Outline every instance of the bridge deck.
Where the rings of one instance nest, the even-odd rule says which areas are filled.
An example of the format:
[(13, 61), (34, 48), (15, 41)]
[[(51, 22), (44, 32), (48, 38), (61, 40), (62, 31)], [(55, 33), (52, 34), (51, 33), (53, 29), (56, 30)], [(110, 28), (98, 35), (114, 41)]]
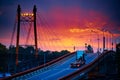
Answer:
[[(26, 78), (28, 80), (56, 80), (71, 73), (81, 68), (70, 68), (70, 63), (75, 61), (75, 55), (70, 58), (66, 60), (60, 64), (55, 65), (55, 66), (50, 68), (49, 70), (42, 72), (36, 74)], [(88, 64), (94, 60), (97, 56), (97, 54), (89, 54), (85, 56), (86, 62), (86, 64)], [(84, 67), (83, 65), (82, 67)]]

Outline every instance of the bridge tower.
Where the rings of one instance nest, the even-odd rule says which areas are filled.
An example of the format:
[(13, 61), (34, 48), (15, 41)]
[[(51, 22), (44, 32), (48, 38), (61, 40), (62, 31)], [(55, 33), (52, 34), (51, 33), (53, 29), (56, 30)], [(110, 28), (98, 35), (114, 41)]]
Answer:
[(21, 24), (20, 26), (21, 22), (29, 22), (27, 23), (32, 22), (34, 26), (34, 40), (35, 46), (34, 44), (35, 48), (35, 54), (36, 58), (38, 54), (38, 50), (37, 39), (37, 34), (36, 21), (36, 15), (37, 9), (35, 5), (34, 4), (33, 13), (21, 13), (21, 9), (20, 5), (18, 5), (17, 12), (17, 31), (16, 44), (16, 65), (18, 65), (18, 61), (19, 47), (20, 33), (20, 28)]

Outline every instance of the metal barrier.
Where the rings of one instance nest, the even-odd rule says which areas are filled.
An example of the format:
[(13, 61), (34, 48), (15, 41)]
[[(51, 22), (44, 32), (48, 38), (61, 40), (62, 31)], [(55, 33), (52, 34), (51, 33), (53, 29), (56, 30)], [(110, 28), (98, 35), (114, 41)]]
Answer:
[(79, 76), (79, 78), (84, 75), (89, 71), (95, 66), (98, 64), (98, 60), (99, 62), (102, 61), (102, 59), (109, 53), (114, 51), (106, 51), (104, 52), (101, 54), (100, 54), (98, 58), (97, 58), (92, 62), (86, 65), (80, 69), (66, 76), (59, 79), (60, 80), (78, 80), (75, 78), (78, 78)]
[(74, 54), (74, 51), (73, 53), (67, 54), (64, 55), (60, 57), (45, 64), (39, 66), (25, 71), (18, 73), (12, 75), (8, 77), (2, 78), (0, 80), (20, 80), (21, 78), (24, 79), (27, 77), (29, 77), (40, 72), (44, 72), (43, 71), (48, 69), (49, 66), (53, 64), (58, 62), (59, 61), (63, 60), (63, 59), (68, 57)]

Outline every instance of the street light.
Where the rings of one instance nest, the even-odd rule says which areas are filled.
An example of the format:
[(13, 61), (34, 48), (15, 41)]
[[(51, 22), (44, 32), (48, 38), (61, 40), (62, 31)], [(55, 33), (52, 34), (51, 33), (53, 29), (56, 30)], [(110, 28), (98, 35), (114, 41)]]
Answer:
[(111, 37), (112, 43), (111, 42), (112, 47), (112, 51), (113, 49), (113, 34), (111, 35), (112, 39)]
[(113, 33), (110, 32), (110, 47), (112, 51), (113, 49)]
[(100, 41), (99, 37), (99, 33), (98, 35), (98, 40), (97, 38), (98, 42), (98, 54), (99, 52), (99, 39)]
[(103, 30), (103, 52), (105, 49), (105, 35), (104, 34), (105, 30)]
[(107, 31), (106, 32), (106, 49), (109, 50), (109, 33), (111, 32)]
[(99, 33), (96, 31), (92, 30), (92, 32), (97, 33), (97, 35), (98, 47), (97, 52), (99, 53), (100, 48), (99, 41), (100, 40), (99, 37)]

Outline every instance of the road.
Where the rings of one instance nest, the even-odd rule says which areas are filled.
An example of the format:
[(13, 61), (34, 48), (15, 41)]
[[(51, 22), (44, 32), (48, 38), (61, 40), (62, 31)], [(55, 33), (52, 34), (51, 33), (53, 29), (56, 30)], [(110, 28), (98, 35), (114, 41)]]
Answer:
[[(67, 75), (81, 68), (70, 68), (71, 61), (72, 62), (74, 62), (76, 57), (74, 56), (72, 57), (71, 58), (66, 60), (60, 64), (55, 66), (48, 70), (41, 73), (36, 74), (26, 79), (27, 80), (57, 80), (62, 77)], [(86, 62), (86, 64), (88, 64), (94, 60), (96, 57), (97, 59), (97, 54), (95, 53), (93, 54), (88, 54), (85, 56)], [(83, 65), (82, 67), (84, 67)]]

